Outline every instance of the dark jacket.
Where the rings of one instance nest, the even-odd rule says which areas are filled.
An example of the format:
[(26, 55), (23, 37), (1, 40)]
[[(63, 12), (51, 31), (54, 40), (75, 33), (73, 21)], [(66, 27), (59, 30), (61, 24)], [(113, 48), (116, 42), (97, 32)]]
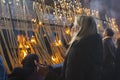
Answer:
[(116, 76), (115, 73), (115, 67), (116, 53), (116, 49), (113, 38), (111, 37), (107, 37), (103, 39), (104, 52), (104, 56), (102, 57), (104, 57), (103, 66), (103, 80), (116, 80), (115, 77)]
[(1, 55), (0, 57), (0, 80), (7, 80), (7, 75), (6, 71), (4, 67), (3, 61)]
[(38, 72), (33, 72), (33, 69), (28, 68), (30, 67), (26, 68), (28, 67), (24, 68), (19, 67), (15, 68), (9, 76), (9, 79), (7, 80), (44, 80), (44, 76), (43, 78)]
[(116, 70), (116, 74), (115, 72), (116, 78), (116, 80), (120, 80), (120, 44), (117, 48), (116, 61), (116, 68), (115, 66)]
[(110, 65), (115, 63), (116, 52), (116, 48), (113, 40), (111, 37), (108, 37), (103, 40), (104, 52), (104, 64), (106, 65)]
[(101, 75), (102, 59), (103, 53), (102, 38), (99, 34), (95, 34), (90, 36), (80, 39), (82, 40), (78, 40), (74, 41), (69, 51), (68, 52), (67, 56), (64, 62), (62, 75), (63, 79), (64, 80), (100, 80)]
[(116, 54), (117, 52), (116, 57), (116, 64), (120, 65), (120, 46), (118, 46), (116, 50)]
[(37, 73), (37, 66), (36, 66), (34, 61), (35, 61), (39, 62), (39, 59), (37, 55), (35, 54), (30, 54), (26, 56), (22, 62), (23, 66), (24, 67), (19, 67), (15, 68), (9, 76), (9, 80), (34, 80), (32, 79), (37, 80), (41, 80), (39, 78), (41, 77), (39, 73)]

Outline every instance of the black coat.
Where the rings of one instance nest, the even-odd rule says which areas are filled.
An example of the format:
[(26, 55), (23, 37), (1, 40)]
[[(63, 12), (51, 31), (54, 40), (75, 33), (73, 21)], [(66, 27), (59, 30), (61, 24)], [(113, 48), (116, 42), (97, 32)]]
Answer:
[(108, 37), (103, 40), (104, 54), (104, 65), (110, 65), (114, 63), (115, 63), (116, 52), (116, 48), (113, 40), (111, 37)]
[(62, 74), (63, 80), (100, 80), (101, 75), (102, 59), (103, 53), (102, 38), (99, 34), (94, 34), (96, 35), (92, 35), (85, 38), (83, 38), (80, 40), (78, 40), (74, 41), (69, 51), (68, 50), (68, 54), (66, 58), (63, 66), (63, 70)]
[(116, 70), (116, 75), (115, 73), (116, 77), (116, 80), (120, 80), (120, 46), (117, 47), (117, 48), (116, 61), (116, 68), (115, 66)]
[(104, 56), (103, 67), (103, 80), (116, 80), (115, 77), (116, 79), (116, 75), (115, 72), (116, 74), (115, 69), (116, 53), (116, 49), (113, 39), (110, 37), (106, 37), (103, 41), (104, 52)]
[(117, 53), (116, 56), (116, 65), (117, 63), (120, 67), (120, 45), (118, 48), (117, 46), (116, 53)]

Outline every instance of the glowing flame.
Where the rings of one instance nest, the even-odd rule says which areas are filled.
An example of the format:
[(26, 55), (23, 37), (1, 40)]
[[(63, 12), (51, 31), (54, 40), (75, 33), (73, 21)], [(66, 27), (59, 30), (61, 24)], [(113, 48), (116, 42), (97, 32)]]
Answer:
[(53, 56), (51, 57), (54, 62), (55, 60), (55, 58)]
[(58, 61), (58, 57), (56, 57), (52, 56), (51, 58), (53, 62), (58, 63), (59, 59)]
[(22, 53), (24, 54), (23, 58), (25, 58), (27, 56), (27, 52)]
[(70, 29), (68, 27), (65, 31), (66, 34), (70, 34)]
[(40, 20), (38, 24), (40, 25), (38, 26), (42, 26), (42, 22)]
[(24, 47), (21, 42), (19, 45), (19, 48), (23, 48)]
[(21, 50), (20, 53), (20, 58), (21, 60), (25, 58), (27, 55), (27, 51), (25, 50)]
[(62, 44), (61, 40), (59, 40), (55, 42), (55, 46), (62, 46)]
[(36, 43), (36, 41), (34, 36), (33, 35), (31, 39), (31, 43), (37, 44)]
[(30, 48), (30, 46), (29, 45), (25, 45), (26, 48)]

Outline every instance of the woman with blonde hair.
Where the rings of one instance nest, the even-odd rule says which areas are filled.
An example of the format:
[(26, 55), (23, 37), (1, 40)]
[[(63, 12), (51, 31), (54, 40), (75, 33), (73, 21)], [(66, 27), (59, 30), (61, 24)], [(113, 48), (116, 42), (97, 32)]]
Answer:
[(98, 33), (96, 23), (93, 17), (89, 16), (78, 16), (77, 19), (77, 25), (79, 28), (78, 32), (77, 32), (76, 36), (73, 40), (73, 41), (67, 51), (67, 55), (65, 60), (64, 63), (62, 73), (62, 80), (101, 80), (101, 73), (102, 61), (103, 51), (102, 42), (102, 38), (100, 34)]
[[(74, 34), (75, 34), (70, 42), (71, 45), (74, 40), (79, 38), (79, 39), (83, 37), (84, 35), (84, 37), (88, 36), (92, 34), (98, 33), (97, 26), (96, 28), (96, 23), (93, 18), (94, 17), (89, 16), (91, 20), (91, 22), (89, 22), (89, 19), (86, 19), (86, 21), (84, 21), (86, 17), (87, 18), (87, 16), (77, 16), (77, 17), (74, 24), (76, 26), (74, 27), (78, 29), (76, 31)], [(88, 26), (89, 26), (89, 27), (88, 28)]]

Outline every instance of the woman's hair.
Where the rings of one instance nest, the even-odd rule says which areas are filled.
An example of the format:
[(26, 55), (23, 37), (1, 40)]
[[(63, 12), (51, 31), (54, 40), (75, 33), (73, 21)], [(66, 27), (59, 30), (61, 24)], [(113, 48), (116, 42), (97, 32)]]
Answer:
[(85, 15), (81, 16), (77, 16), (77, 18), (75, 20), (75, 26), (77, 26), (77, 30), (78, 29), (76, 33), (69, 43), (70, 44), (71, 44), (77, 39), (78, 40), (84, 37), (86, 37), (90, 35), (95, 34), (98, 32), (97, 28), (96, 23), (93, 17), (89, 16), (83, 16)]
[(98, 32), (96, 23), (93, 17), (89, 16), (78, 16), (77, 19), (77, 24), (80, 28), (78, 32), (77, 37), (81, 39), (81, 38), (86, 37), (90, 35), (95, 34)]

